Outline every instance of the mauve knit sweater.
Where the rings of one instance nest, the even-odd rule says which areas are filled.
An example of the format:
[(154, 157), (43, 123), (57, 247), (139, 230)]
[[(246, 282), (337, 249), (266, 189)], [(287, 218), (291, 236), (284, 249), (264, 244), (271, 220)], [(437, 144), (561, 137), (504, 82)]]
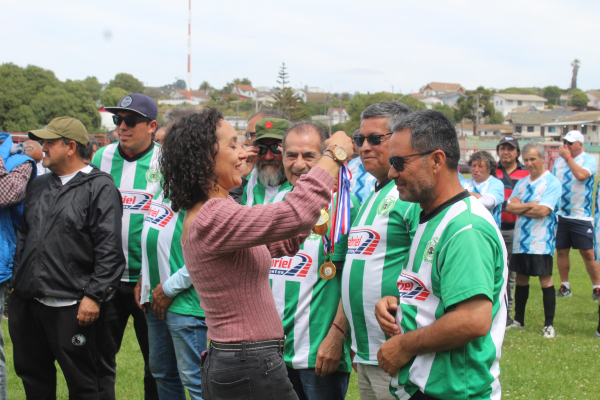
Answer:
[(283, 338), (282, 323), (277, 311), (269, 282), (269, 275), (272, 259), (296, 254), (318, 219), (322, 208), (329, 203), (334, 180), (325, 170), (316, 167), (299, 179), (296, 188), (286, 196), (286, 201), (250, 207), (237, 204), (231, 197), (212, 199), (205, 203), (191, 222), (183, 248), (184, 260), (194, 286), (201, 300), (201, 305), (205, 313), (209, 339), (220, 342), (256, 341)]

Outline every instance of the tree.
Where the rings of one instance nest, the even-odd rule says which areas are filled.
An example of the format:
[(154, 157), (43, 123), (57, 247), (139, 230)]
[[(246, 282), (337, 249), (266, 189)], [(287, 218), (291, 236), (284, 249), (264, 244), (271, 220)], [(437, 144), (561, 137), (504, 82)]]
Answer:
[[(425, 109), (426, 107), (425, 103), (422, 102), (414, 97), (410, 95), (406, 95), (404, 96), (403, 96), (399, 99), (397, 101), (404, 104), (412, 111), (416, 111)], [(392, 100), (394, 97), (394, 95), (392, 95)]]
[(176, 89), (179, 88), (177, 89), (187, 90), (187, 85), (186, 81), (182, 79), (178, 79), (173, 85)]
[(505, 120), (505, 119), (502, 113), (500, 112), (495, 112), (494, 114), (489, 117), (488, 123), (491, 124), (503, 124)]
[(589, 101), (588, 97), (587, 96), (584, 92), (580, 90), (574, 93), (573, 94), (571, 100), (571, 105), (575, 107), (586, 107)]
[(47, 124), (54, 118), (62, 116), (68, 116), (79, 119), (86, 127), (89, 133), (93, 133), (99, 129), (101, 120), (97, 107), (85, 84), (81, 81), (72, 81), (62, 82), (57, 79), (52, 71), (33, 66), (22, 68), (10, 63), (0, 65), (0, 130), (16, 132), (26, 132), (33, 129), (38, 129)]
[(204, 90), (206, 92), (212, 88), (212, 87), (207, 81), (203, 81), (200, 86), (199, 89), (200, 90)]
[(454, 123), (456, 122), (454, 116), (454, 111), (450, 106), (446, 105), (441, 105), (437, 104), (432, 108), (435, 110), (442, 112), (450, 121)]
[(348, 102), (346, 107), (350, 118), (351, 119), (344, 124), (345, 132), (351, 135), (354, 131), (360, 127), (361, 120), (360, 117), (361, 113), (369, 106), (376, 103), (386, 101), (392, 101), (392, 95), (387, 93), (366, 94), (357, 94)]
[(94, 100), (99, 100), (102, 88), (102, 86), (99, 82), (96, 77), (87, 77), (86, 79), (82, 81), (86, 89)]
[(571, 89), (573, 89), (577, 88), (577, 77), (578, 71), (580, 67), (580, 63), (581, 63), (579, 59), (575, 59), (571, 64), (571, 65), (573, 68), (572, 78), (571, 83)]
[(308, 118), (308, 113), (304, 105), (304, 103), (301, 99), (294, 95), (292, 88), (285, 88), (273, 95), (275, 101), (271, 107), (282, 112), (286, 115), (293, 121), (300, 121)]
[(286, 86), (289, 82), (289, 76), (287, 72), (286, 71), (286, 67), (284, 62), (282, 62), (282, 66), (280, 67), (280, 71), (278, 75), (279, 79), (277, 81), (281, 86), (282, 90), (286, 88)]
[(521, 88), (512, 87), (508, 88), (499, 91), (499, 93), (513, 94), (524, 94), (537, 95), (536, 91), (530, 88)]
[(562, 91), (556, 86), (548, 86), (544, 89), (543, 93), (543, 97), (547, 99), (549, 105), (560, 105), (560, 97), (562, 93)]
[(103, 106), (108, 107), (113, 106), (117, 106), (120, 99), (129, 94), (129, 92), (117, 87), (113, 88), (109, 88), (102, 92), (100, 99)]
[(115, 76), (115, 78), (109, 82), (107, 89), (116, 88), (120, 88), (124, 90), (128, 93), (144, 93), (144, 87), (143, 83), (130, 74), (124, 73), (120, 73)]
[(464, 118), (468, 118), (474, 122), (476, 121), (475, 114), (475, 96), (480, 94), (479, 102), (480, 110), (483, 106), (483, 112), (479, 117), (489, 117), (495, 114), (495, 108), (493, 104), (490, 100), (493, 95), (492, 91), (484, 88), (481, 86), (474, 91), (466, 91), (466, 97), (462, 97), (458, 99), (457, 104), (458, 108), (454, 110), (455, 121), (459, 122)]

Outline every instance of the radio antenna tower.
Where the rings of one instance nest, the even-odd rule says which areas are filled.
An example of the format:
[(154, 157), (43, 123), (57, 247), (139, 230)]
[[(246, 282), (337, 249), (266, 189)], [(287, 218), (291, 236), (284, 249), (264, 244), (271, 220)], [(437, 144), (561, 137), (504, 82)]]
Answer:
[(191, 77), (191, 65), (190, 67), (191, 61), (191, 0), (189, 0), (189, 7), (188, 28), (188, 65), (187, 86), (187, 100), (190, 100)]

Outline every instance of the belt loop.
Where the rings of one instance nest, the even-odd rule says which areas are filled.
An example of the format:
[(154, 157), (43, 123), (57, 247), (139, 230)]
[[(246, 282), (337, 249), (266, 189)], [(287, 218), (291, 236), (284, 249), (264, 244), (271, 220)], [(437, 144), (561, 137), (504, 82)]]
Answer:
[(246, 346), (247, 342), (243, 341), (242, 344), (242, 355), (241, 360), (244, 361), (246, 360)]

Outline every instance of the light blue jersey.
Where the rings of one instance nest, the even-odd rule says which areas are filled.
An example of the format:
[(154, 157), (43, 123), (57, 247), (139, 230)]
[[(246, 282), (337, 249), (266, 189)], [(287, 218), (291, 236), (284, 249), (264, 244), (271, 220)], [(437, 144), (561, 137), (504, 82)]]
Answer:
[(364, 167), (359, 156), (348, 163), (348, 168), (352, 174), (352, 178), (350, 182), (350, 186), (351, 192), (360, 202), (362, 204), (372, 191), (375, 185), (376, 181), (375, 177), (369, 173), (365, 171)]
[(461, 184), (463, 187), (464, 189), (464, 185), (467, 180), (463, 177), (461, 173), (459, 172), (458, 174), (459, 180)]
[(518, 216), (515, 225), (513, 247), (513, 254), (546, 254), (554, 256), (556, 237), (556, 231), (558, 218), (557, 214), (560, 208), (562, 188), (559, 180), (548, 171), (546, 171), (539, 178), (532, 182), (530, 176), (519, 180), (515, 186), (510, 197), (517, 196), (524, 203), (528, 203), (537, 201), (539, 205), (547, 206), (551, 211), (549, 215), (543, 218), (535, 219), (523, 216)]
[(592, 221), (592, 216), (593, 186), (597, 165), (595, 158), (584, 152), (573, 159), (577, 165), (590, 172), (590, 177), (582, 181), (578, 181), (573, 175), (565, 159), (561, 158), (557, 159), (554, 165), (552, 173), (558, 178), (562, 185), (561, 207), (559, 213), (561, 217)]
[(600, 181), (596, 190), (595, 208), (595, 212), (594, 219), (595, 217), (594, 230), (594, 242), (595, 260), (600, 262), (600, 204), (599, 193), (600, 185)]
[(487, 195), (494, 198), (494, 206), (488, 209), (496, 222), (499, 229), (501, 225), (501, 214), (502, 204), (504, 201), (504, 184), (498, 179), (492, 176), (491, 176), (485, 181), (480, 183), (476, 182), (473, 178), (465, 180), (462, 186), (471, 193), (476, 193), (482, 195)]

